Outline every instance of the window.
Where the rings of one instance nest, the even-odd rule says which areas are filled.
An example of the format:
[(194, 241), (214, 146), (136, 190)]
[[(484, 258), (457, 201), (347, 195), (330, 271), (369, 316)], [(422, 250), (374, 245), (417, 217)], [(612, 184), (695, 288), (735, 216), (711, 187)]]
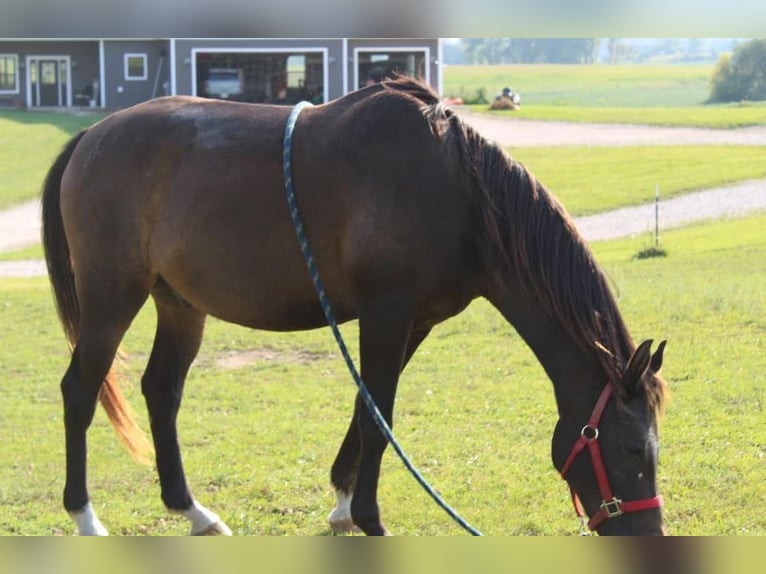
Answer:
[(18, 56), (16, 55), (0, 54), (0, 93), (18, 93), (19, 91), (18, 80)]
[(125, 71), (125, 80), (147, 80), (147, 55), (144, 53), (129, 53), (125, 55), (124, 63)]
[(301, 88), (304, 86), (306, 77), (306, 59), (305, 55), (291, 55), (287, 57), (286, 64), (286, 75), (287, 79), (286, 83), (288, 88)]
[(357, 88), (361, 88), (384, 80), (398, 73), (422, 79), (427, 79), (426, 65), (427, 61), (427, 54), (426, 50), (410, 49), (382, 49), (378, 50), (366, 49), (357, 49), (357, 55), (356, 59), (357, 65)]
[(46, 61), (41, 63), (41, 67), (42, 85), (55, 85), (58, 83), (57, 72), (57, 62), (51, 61)]

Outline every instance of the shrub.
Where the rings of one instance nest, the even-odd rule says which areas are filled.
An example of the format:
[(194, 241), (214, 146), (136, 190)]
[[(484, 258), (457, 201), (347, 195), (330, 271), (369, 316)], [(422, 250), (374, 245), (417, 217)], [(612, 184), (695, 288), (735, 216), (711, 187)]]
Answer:
[(733, 55), (726, 54), (722, 55), (714, 70), (711, 79), (711, 92), (709, 102), (757, 101), (766, 100), (766, 39), (752, 40), (737, 47)]

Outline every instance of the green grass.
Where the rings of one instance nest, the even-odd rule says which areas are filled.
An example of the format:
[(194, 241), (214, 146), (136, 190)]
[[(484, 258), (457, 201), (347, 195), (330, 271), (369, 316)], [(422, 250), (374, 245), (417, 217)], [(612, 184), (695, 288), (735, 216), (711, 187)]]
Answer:
[(446, 66), (444, 74), (444, 93), (448, 96), (472, 97), (480, 88), (484, 90), (487, 97), (492, 98), (505, 87), (511, 87), (522, 95), (522, 105), (533, 105), (595, 107), (684, 107), (701, 105), (708, 98), (709, 82), (714, 65), (698, 65), (524, 65), (482, 66)]
[(0, 110), (0, 190), (0, 209), (34, 198), (40, 191), (45, 176), (53, 161), (65, 143), (81, 129), (91, 125), (104, 115), (97, 113), (74, 114), (70, 113), (34, 112), (11, 110)]
[(737, 104), (729, 105), (686, 107), (631, 108), (525, 105), (518, 111), (491, 111), (488, 105), (472, 105), (471, 109), (478, 112), (515, 119), (593, 123), (634, 124), (674, 127), (693, 127), (721, 129), (741, 128), (766, 124), (766, 104)]
[(607, 211), (611, 209), (653, 201), (656, 185), (660, 186), (661, 196), (665, 198), (740, 181), (766, 177), (766, 165), (763, 146), (733, 146), (579, 147), (517, 148), (509, 150), (513, 157), (530, 169), (562, 202), (571, 213), (578, 215)]
[(7, 252), (0, 253), (0, 261), (15, 261), (29, 259), (44, 259), (42, 244), (38, 244), (25, 248)]
[[(673, 394), (663, 423), (659, 483), (666, 500), (666, 522), (671, 534), (701, 535), (766, 534), (766, 519), (758, 502), (766, 496), (762, 473), (766, 451), (764, 355), (766, 351), (765, 215), (664, 233), (662, 243), (669, 257), (636, 261), (631, 257), (645, 245), (646, 238), (594, 244), (595, 253), (619, 288), (621, 308), (635, 338), (669, 338), (664, 371)], [(198, 362), (191, 372), (180, 417), (180, 432), (190, 484), (201, 501), (222, 515), (237, 534), (327, 534), (326, 517), (334, 502), (328, 483), (329, 468), (349, 419), (354, 387), (327, 329), (295, 334), (261, 333), (211, 320)], [(460, 315), (438, 326), (416, 355), (402, 379), (396, 410), (397, 435), (418, 467), (455, 508), (486, 533), (500, 535), (563, 535), (577, 533), (567, 489), (549, 463), (550, 436), (556, 419), (552, 388), (533, 355), (489, 304), (478, 300)], [(69, 534), (73, 529), (60, 504), (63, 482), (63, 429), (59, 383), (69, 355), (53, 307), (46, 279), (0, 279), (0, 362), (4, 384), (0, 419), (4, 447), (0, 452), (0, 534)], [(185, 534), (186, 522), (164, 513), (154, 470), (130, 461), (99, 408), (89, 436), (90, 484), (95, 506), (107, 527), (115, 534)], [(389, 449), (384, 459), (380, 498), (386, 521), (395, 533), (429, 535), (462, 533), (418, 486)], [(154, 324), (154, 310), (147, 304), (126, 337), (128, 396), (148, 429), (138, 383), (149, 352)], [(233, 369), (219, 368), (217, 361), (231, 353), (269, 348), (274, 358)], [(342, 327), (356, 357), (356, 323)], [(295, 360), (297, 351), (312, 353), (310, 362)]]
[[(654, 201), (655, 185), (660, 185), (661, 196), (665, 199), (686, 193), (753, 179), (766, 178), (766, 164), (762, 146), (704, 146), (576, 147), (556, 146), (548, 148), (515, 148), (509, 150), (513, 157), (530, 169), (562, 202), (571, 214), (578, 216)], [(0, 261), (36, 258), (43, 258), (41, 246), (37, 245), (17, 251), (0, 254)]]
[[(766, 104), (703, 105), (708, 97), (713, 64), (688, 65), (581, 65), (447, 66), (444, 73), (444, 92), (446, 96), (461, 97), (470, 102), (482, 90), (489, 102), (507, 85), (522, 95), (522, 109), (514, 112), (504, 111), (491, 113), (516, 118), (581, 122), (619, 123), (720, 128), (731, 128), (766, 124)], [(488, 105), (476, 105), (474, 109), (489, 112)]]
[[(43, 179), (56, 155), (70, 136), (99, 119), (103, 114), (83, 114), (28, 112), (9, 110), (0, 113), (0, 210), (38, 195)], [(545, 119), (565, 119), (569, 121), (640, 121), (644, 123), (730, 126), (766, 122), (766, 106), (724, 106), (668, 109), (639, 108), (635, 109), (583, 108), (525, 105), (516, 117), (537, 117)], [(754, 157), (754, 148), (718, 148), (697, 152), (698, 147), (670, 153), (670, 147), (658, 148), (657, 155), (685, 156), (684, 166), (694, 165), (694, 155), (699, 159), (700, 173), (711, 173), (720, 165), (727, 174), (714, 176), (706, 187), (726, 182), (751, 178), (753, 173), (761, 173), (762, 160)], [(577, 87), (579, 82), (599, 85), (597, 81), (603, 73), (607, 79), (614, 73), (626, 75), (634, 70), (655, 70), (656, 81), (675, 71), (688, 81), (689, 73), (700, 66), (618, 66), (617, 70), (604, 66), (595, 66), (594, 70), (576, 71), (577, 67), (559, 67), (542, 66), (536, 74), (552, 76), (550, 81), (574, 82), (571, 86)], [(579, 156), (575, 166), (591, 166), (587, 157), (605, 157), (605, 152), (582, 148), (577, 154), (566, 150), (544, 150), (545, 157), (555, 158), (548, 165), (566, 165), (571, 157)], [(641, 162), (631, 163), (629, 159), (614, 158), (615, 164), (598, 159), (593, 169), (622, 173), (624, 167), (629, 173), (641, 168)], [(650, 177), (661, 181), (675, 179), (676, 167), (671, 161), (653, 161)], [(539, 156), (543, 150), (513, 150), (516, 155)], [(559, 178), (572, 178), (572, 170), (559, 170)], [(623, 150), (612, 154), (631, 154), (634, 150)], [(542, 167), (545, 180), (549, 180), (547, 167)], [(698, 185), (700, 178), (694, 176), (692, 186)], [(701, 158), (710, 158), (715, 163), (708, 163)], [(563, 79), (552, 73), (561, 71)], [(744, 159), (737, 160), (741, 149)], [(751, 165), (744, 165), (754, 159)]]

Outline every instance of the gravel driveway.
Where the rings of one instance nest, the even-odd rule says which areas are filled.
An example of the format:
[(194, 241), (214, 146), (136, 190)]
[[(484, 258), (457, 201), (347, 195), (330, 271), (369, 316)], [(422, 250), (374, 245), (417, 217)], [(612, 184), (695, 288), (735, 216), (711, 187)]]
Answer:
[(722, 130), (703, 128), (647, 126), (643, 125), (608, 124), (586, 124), (549, 121), (539, 121), (498, 117), (487, 114), (474, 112), (467, 108), (460, 108), (456, 110), (463, 119), (474, 127), (485, 137), (503, 146), (518, 147), (534, 147), (563, 145), (586, 146), (678, 145), (766, 145), (766, 125), (753, 127)]
[[(522, 147), (563, 145), (594, 146), (661, 145), (766, 145), (766, 126), (728, 130), (717, 130), (701, 128), (673, 128), (646, 126), (605, 124), (575, 124), (560, 122), (547, 122), (494, 117), (459, 108), (458, 113), (488, 139), (492, 140), (503, 146)], [(696, 221), (739, 216), (759, 210), (766, 210), (766, 180), (758, 180), (696, 193), (660, 202), (660, 229), (678, 227)], [(654, 205), (644, 205), (576, 219), (577, 225), (588, 241), (632, 236), (654, 230)], [(0, 253), (36, 244), (40, 236), (40, 203), (35, 200), (0, 213)], [(31, 276), (44, 275), (46, 271), (43, 261), (0, 262), (0, 277)]]

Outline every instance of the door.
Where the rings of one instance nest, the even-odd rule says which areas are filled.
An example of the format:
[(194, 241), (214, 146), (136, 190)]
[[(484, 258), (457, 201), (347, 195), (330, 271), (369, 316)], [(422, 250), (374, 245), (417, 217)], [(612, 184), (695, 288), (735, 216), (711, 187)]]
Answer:
[(30, 59), (29, 67), (30, 75), (30, 99), (32, 107), (57, 107), (70, 105), (68, 94), (69, 90), (69, 60), (65, 57), (41, 57)]

